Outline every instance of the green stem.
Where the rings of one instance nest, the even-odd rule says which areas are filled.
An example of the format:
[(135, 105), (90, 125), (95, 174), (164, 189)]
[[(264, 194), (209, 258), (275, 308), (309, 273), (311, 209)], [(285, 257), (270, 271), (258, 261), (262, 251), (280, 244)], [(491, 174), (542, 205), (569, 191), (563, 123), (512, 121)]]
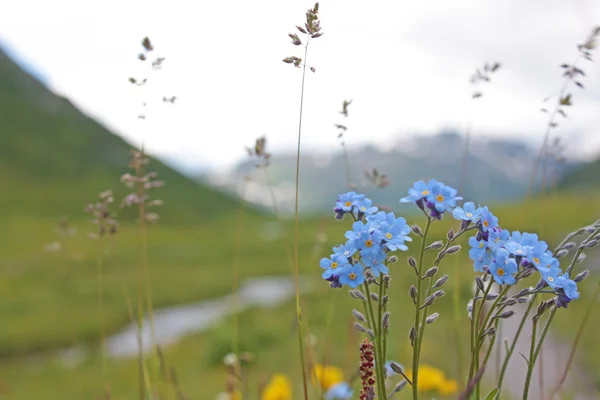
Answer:
[(304, 352), (301, 323), (301, 313), (299, 283), (299, 184), (300, 162), (301, 140), (303, 112), (303, 107), (305, 84), (307, 53), (310, 38), (309, 34), (305, 47), (303, 69), (301, 89), (299, 117), (297, 145), (296, 169), (295, 182), (295, 203), (294, 246), (294, 266), (296, 311), (298, 328), (298, 339), (303, 383), (304, 399), (308, 400), (308, 390)]
[[(372, 328), (375, 335), (375, 347), (374, 345), (375, 355), (376, 379), (378, 389), (377, 392), (379, 394), (384, 393), (385, 389), (381, 387), (385, 387), (385, 379), (382, 372), (381, 353), (381, 349), (379, 345), (379, 330), (380, 324), (376, 321), (372, 303), (371, 294), (368, 283), (365, 283), (364, 286), (366, 294), (367, 300), (368, 305), (367, 310)], [(380, 396), (380, 398), (386, 398), (381, 396)]]
[[(383, 338), (383, 353), (385, 357), (387, 354), (387, 335), (388, 337), (389, 324), (388, 327), (384, 327)], [(384, 297), (387, 296), (389, 286), (389, 282), (385, 281), (384, 282)], [(385, 313), (387, 310), (387, 303), (383, 305), (383, 312)]]
[[(423, 234), (419, 256), (417, 275), (417, 297), (415, 307), (415, 316), (414, 325), (415, 333), (419, 330), (421, 298), (421, 286), (422, 280), (421, 280), (426, 242), (430, 226), (433, 220), (427, 215), (427, 222)], [(419, 363), (420, 347), (422, 343), (421, 338), (417, 333), (415, 337), (413, 349), (412, 383), (413, 395), (413, 400), (418, 400), (418, 373)]]
[[(489, 278), (490, 280), (483, 294), (482, 298), (478, 307), (477, 308), (477, 303), (474, 299), (473, 311), (474, 309), (473, 318), (473, 322), (472, 326), (473, 328), (472, 335), (473, 343), (472, 354), (472, 358), (471, 362), (472, 368), (469, 369), (474, 373), (479, 370), (479, 350), (480, 348), (479, 343), (479, 339), (482, 333), (479, 328), (479, 322), (484, 304), (494, 282), (491, 276)], [(477, 384), (475, 389), (476, 400), (480, 394), (477, 391)], [(469, 380), (473, 377), (470, 373)], [(497, 302), (500, 297), (496, 299)]]
[(534, 298), (529, 299), (529, 304), (522, 318), (518, 328), (516, 332), (510, 347), (504, 359), (501, 370), (500, 375), (498, 382), (498, 387), (501, 392), (503, 381), (508, 364), (511, 357), (516, 347), (518, 339), (519, 338), (531, 309), (533, 308)]
[[(454, 258), (453, 270), (454, 284), (454, 290), (452, 296), (453, 300), (455, 339), (457, 359), (458, 374), (463, 380), (465, 375), (462, 344), (462, 321), (461, 316), (460, 275), (458, 271), (458, 259)], [(464, 383), (462, 381), (458, 383), (462, 387)]]
[(528, 368), (525, 383), (522, 399), (527, 400), (529, 392), (529, 388), (532, 374), (535, 361), (535, 352), (537, 324), (538, 321), (535, 317), (533, 320), (533, 324), (531, 338), (530, 355), (529, 353)]
[(386, 367), (385, 369), (386, 356), (383, 345), (384, 339), (384, 329), (382, 321), (383, 309), (382, 301), (384, 292), (383, 274), (380, 274), (379, 288), (378, 309), (378, 334), (376, 338), (376, 342), (380, 356), (378, 360), (376, 360), (379, 365), (380, 369), (381, 377), (381, 385), (380, 392), (377, 394), (383, 399), (387, 399), (387, 395), (385, 383), (386, 375)]

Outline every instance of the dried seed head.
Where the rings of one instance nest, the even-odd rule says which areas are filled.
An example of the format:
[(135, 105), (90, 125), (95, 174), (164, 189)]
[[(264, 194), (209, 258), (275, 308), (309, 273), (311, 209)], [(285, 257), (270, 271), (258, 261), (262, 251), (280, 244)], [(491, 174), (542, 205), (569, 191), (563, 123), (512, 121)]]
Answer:
[(352, 312), (353, 316), (359, 321), (361, 322), (365, 322), (367, 321), (363, 314), (357, 310), (355, 309), (353, 309)]
[(426, 318), (426, 322), (427, 324), (431, 324), (435, 322), (438, 318), (440, 314), (436, 312), (430, 315)]
[(578, 283), (583, 281), (587, 278), (589, 274), (589, 270), (585, 270), (580, 273), (574, 278), (574, 282)]
[(447, 282), (449, 278), (448, 275), (444, 275), (435, 282), (433, 286), (433, 289), (441, 287)]

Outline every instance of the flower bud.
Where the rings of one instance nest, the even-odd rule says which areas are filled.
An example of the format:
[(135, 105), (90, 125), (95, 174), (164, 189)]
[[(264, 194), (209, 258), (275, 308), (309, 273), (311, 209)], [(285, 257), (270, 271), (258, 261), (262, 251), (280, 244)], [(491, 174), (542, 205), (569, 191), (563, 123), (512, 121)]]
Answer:
[(447, 249), (444, 254), (454, 254), (461, 250), (461, 245), (454, 245)]
[(388, 263), (391, 264), (396, 263), (398, 261), (398, 257), (396, 255), (392, 255), (388, 260)]
[(483, 281), (481, 277), (477, 276), (475, 279), (475, 282), (478, 289), (483, 292), (485, 291), (484, 285)]
[(365, 333), (367, 330), (364, 326), (357, 322), (355, 322), (353, 326), (358, 332)]
[(422, 278), (423, 279), (427, 278), (431, 278), (435, 276), (438, 271), (438, 268), (434, 266), (434, 267), (431, 268), (427, 270), (425, 274)]
[(416, 234), (420, 236), (422, 236), (422, 231), (419, 225), (415, 224), (411, 226), (412, 231)]
[(434, 249), (432, 250), (437, 250), (441, 248), (442, 248), (443, 244), (444, 243), (440, 240), (434, 242), (425, 248), (425, 250)]
[(416, 301), (418, 294), (416, 287), (413, 285), (412, 284), (409, 290), (409, 296), (413, 301), (414, 304), (416, 304)]
[(448, 275), (444, 275), (435, 282), (433, 286), (434, 289), (442, 286), (446, 283), (449, 278)]
[(578, 264), (582, 262), (586, 259), (587, 255), (585, 253), (581, 253), (578, 257), (576, 261), (577, 265)]
[(431, 324), (435, 322), (438, 318), (440, 314), (436, 312), (430, 315), (426, 318), (426, 322), (427, 324)]
[(506, 319), (512, 317), (516, 312), (513, 310), (508, 310), (497, 316), (499, 318)]
[(379, 298), (378, 294), (374, 293), (370, 293), (370, 296), (373, 301), (378, 301), (379, 299)]
[(583, 281), (587, 278), (589, 274), (589, 270), (585, 270), (580, 273), (574, 278), (574, 282), (578, 283)]
[(355, 309), (353, 309), (352, 312), (353, 316), (359, 321), (361, 322), (365, 322), (367, 321), (363, 314), (357, 310)]
[(421, 309), (428, 307), (432, 305), (436, 298), (434, 294), (432, 294), (426, 298), (420, 308)]
[(416, 269), (416, 261), (414, 257), (410, 256), (407, 260), (409, 266), (410, 266), (415, 269)]
[(559, 259), (569, 254), (569, 250), (563, 248), (559, 250), (558, 250), (555, 255), (555, 258)]
[(392, 314), (388, 311), (386, 312), (385, 312), (382, 318), (382, 325), (384, 329), (387, 329), (389, 327), (389, 323), (391, 315)]
[[(570, 250), (576, 247), (578, 245), (574, 242), (567, 242), (569, 243), (565, 243), (562, 247), (562, 249)], [(581, 233), (585, 233), (585, 230), (584, 232)]]
[(586, 242), (585, 245), (587, 248), (591, 248), (597, 245), (599, 241), (597, 239), (593, 239)]
[(447, 233), (447, 239), (449, 240), (453, 239), (453, 238), (455, 234), (456, 233), (452, 230), (454, 229), (450, 229)]
[(372, 339), (375, 339), (375, 334), (373, 330), (368, 329), (366, 332)]

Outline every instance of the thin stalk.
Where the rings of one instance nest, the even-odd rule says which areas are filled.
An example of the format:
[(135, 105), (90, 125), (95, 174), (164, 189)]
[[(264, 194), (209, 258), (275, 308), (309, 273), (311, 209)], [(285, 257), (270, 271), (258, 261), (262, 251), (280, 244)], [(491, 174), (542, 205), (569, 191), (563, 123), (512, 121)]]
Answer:
[(387, 399), (387, 396), (385, 383), (386, 375), (386, 371), (385, 367), (386, 357), (383, 344), (384, 340), (384, 329), (382, 321), (383, 309), (382, 301), (383, 297), (384, 289), (383, 274), (381, 273), (380, 275), (378, 305), (377, 304), (378, 312), (378, 334), (376, 338), (376, 342), (378, 349), (380, 357), (376, 361), (380, 366), (380, 373), (382, 374), (381, 381), (382, 385), (380, 390), (382, 390), (377, 394), (383, 399)]
[[(140, 228), (140, 260), (138, 264), (138, 287), (137, 310), (137, 331), (138, 353), (138, 362), (139, 396), (140, 400), (145, 400), (146, 396), (145, 392), (146, 388), (146, 382), (143, 347), (143, 329), (144, 307), (143, 303), (144, 261), (144, 241), (141, 234), (142, 232)], [(140, 227), (143, 223), (142, 221), (145, 219), (144, 210), (141, 204), (144, 197), (144, 186), (139, 182), (137, 184), (137, 191), (138, 199), (140, 199), (139, 215), (140, 221)], [(141, 179), (141, 168), (138, 162), (135, 167), (136, 176)]]
[[(422, 280), (421, 280), (426, 243), (426, 241), (430, 227), (432, 223), (432, 219), (427, 215), (427, 222), (423, 234), (419, 256), (417, 276), (417, 300), (415, 306), (415, 313), (414, 328), (416, 333), (419, 329), (420, 317), (420, 311), (422, 290), (421, 286)], [(414, 341), (413, 352), (412, 380), (413, 400), (418, 400), (418, 377), (419, 361), (420, 347), (422, 343), (421, 338), (417, 333)]]
[(503, 381), (508, 364), (511, 357), (516, 347), (516, 345), (524, 326), (528, 316), (531, 311), (534, 303), (533, 298), (529, 300), (529, 304), (522, 318), (518, 328), (516, 332), (510, 347), (505, 357), (503, 362), (497, 386), (501, 392)]
[[(479, 370), (479, 338), (481, 334), (478, 326), (483, 306), (491, 288), (494, 281), (490, 276), (490, 280), (483, 294), (483, 296), (478, 307), (475, 298), (473, 304), (473, 311), (472, 318), (473, 316), (472, 332), (471, 336), (473, 341), (472, 348), (472, 354), (471, 365), (469, 379), (470, 381), (474, 373)], [(476, 385), (476, 399), (478, 394)], [(500, 297), (496, 298), (499, 299)]]
[(304, 354), (304, 350), (301, 325), (302, 321), (302, 312), (300, 302), (299, 279), (299, 185), (300, 163), (301, 140), (304, 96), (307, 56), (307, 52), (310, 41), (310, 35), (307, 35), (308, 38), (305, 47), (303, 68), (301, 90), (299, 115), (297, 147), (295, 185), (295, 213), (294, 236), (294, 265), (295, 287), (296, 312), (298, 328), (298, 339), (300, 355), (303, 383), (304, 399), (308, 400), (308, 389), (306, 372)]
[(98, 292), (98, 314), (100, 317), (100, 348), (102, 363), (102, 371), (105, 379), (106, 379), (107, 369), (107, 358), (105, 344), (105, 338), (104, 325), (102, 316), (103, 308), (103, 265), (104, 247), (105, 246), (101, 245), (100, 253), (97, 257), (97, 270)]
[[(460, 276), (458, 268), (458, 258), (454, 258), (453, 266), (454, 288), (453, 295), (452, 293), (454, 316), (455, 342), (458, 368), (457, 369), (461, 380), (465, 377), (462, 343), (462, 328), (461, 310), (460, 281)], [(458, 383), (462, 387), (465, 382), (462, 381)]]
[[(368, 305), (367, 310), (372, 326), (375, 336), (375, 347), (374, 345), (375, 355), (376, 379), (377, 382), (378, 394), (382, 394), (385, 389), (382, 390), (381, 386), (385, 387), (385, 379), (383, 376), (381, 358), (381, 350), (378, 344), (379, 332), (380, 324), (376, 320), (375, 314), (373, 308), (370, 289), (369, 288), (369, 284), (365, 282), (364, 287)], [(379, 396), (382, 398), (387, 398), (383, 397)]]
[(247, 180), (244, 180), (240, 196), (242, 200), (239, 207), (237, 221), (236, 237), (235, 240), (233, 265), (232, 294), (232, 305), (233, 313), (232, 317), (233, 321), (232, 340), (232, 350), (234, 355), (239, 356), (238, 352), (239, 340), (238, 336), (239, 332), (239, 315), (236, 310), (238, 302), (238, 295), (240, 267), (241, 250), (243, 235), (243, 222), (246, 204), (244, 198), (247, 186)]
[(534, 365), (535, 365), (535, 355), (537, 323), (538, 322), (537, 318), (533, 318), (533, 324), (531, 338), (530, 355), (529, 353), (528, 367), (522, 399), (527, 400), (529, 392), (530, 383)]
[[(389, 327), (384, 328), (383, 341), (383, 354), (387, 356), (387, 339)], [(389, 287), (389, 282), (384, 282), (384, 297), (387, 296), (388, 291)], [(383, 312), (385, 313), (387, 310), (387, 303), (383, 305)]]

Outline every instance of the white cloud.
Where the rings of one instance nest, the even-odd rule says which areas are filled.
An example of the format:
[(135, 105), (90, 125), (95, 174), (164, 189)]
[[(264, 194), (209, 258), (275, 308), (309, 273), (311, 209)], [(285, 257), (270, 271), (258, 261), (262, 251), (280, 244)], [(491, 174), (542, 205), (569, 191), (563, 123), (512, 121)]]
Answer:
[[(301, 23), (305, 9), (313, 4), (303, 1), (231, 1), (195, 2), (184, 0), (164, 2), (106, 0), (95, 5), (73, 0), (36, 1), (21, 0), (4, 6), (0, 19), (0, 37), (32, 61), (47, 76), (53, 89), (71, 98), (80, 107), (137, 144), (143, 141), (150, 151), (189, 165), (228, 166), (244, 155), (243, 146), (266, 133), (272, 151), (292, 150), (295, 146), (301, 72), (281, 62), (284, 56), (299, 55), (301, 48), (292, 46), (287, 35), (295, 24)], [(471, 115), (474, 132), (527, 137), (540, 142), (547, 118), (538, 111), (543, 97), (558, 91), (562, 83), (558, 65), (576, 57), (576, 46), (599, 20), (600, 4), (592, 1), (532, 0), (509, 0), (484, 2), (473, 0), (437, 0), (404, 2), (322, 0), (321, 13), (324, 36), (311, 43), (308, 62), (318, 70), (307, 77), (303, 145), (315, 149), (338, 148), (334, 123), (342, 120), (338, 112), (343, 98), (353, 98), (347, 137), (348, 143), (387, 142), (399, 134), (434, 131), (446, 127), (463, 128)], [(600, 67), (586, 62), (585, 91), (577, 91), (570, 118), (561, 132), (578, 135), (570, 146), (572, 152), (594, 154), (600, 144), (595, 130), (600, 126)], [(155, 100), (165, 95), (178, 95), (176, 106), (149, 102), (149, 117), (144, 123), (136, 119), (143, 93), (126, 81), (141, 66), (135, 57), (146, 34), (153, 40), (157, 54), (167, 57), (163, 70), (152, 74), (148, 91)], [(477, 65), (498, 60), (504, 65), (485, 90), (485, 96), (471, 109), (469, 77)]]

